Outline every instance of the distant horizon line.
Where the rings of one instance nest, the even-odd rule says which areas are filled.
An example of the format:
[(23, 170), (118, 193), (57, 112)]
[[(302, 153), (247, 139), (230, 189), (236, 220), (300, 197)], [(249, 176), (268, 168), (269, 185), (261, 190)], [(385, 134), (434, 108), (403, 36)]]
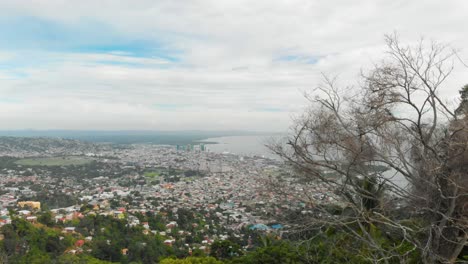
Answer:
[(0, 129), (0, 132), (59, 132), (230, 132), (253, 133), (282, 133), (281, 131), (277, 131), (247, 130), (219, 130), (215, 129), (211, 130), (191, 129), (174, 129), (170, 130), (148, 129), (31, 129)]
[(13, 129), (11, 130), (0, 130), (0, 137), (54, 137), (67, 138), (112, 137), (166, 137), (171, 136), (182, 137), (207, 138), (233, 136), (267, 136), (282, 135), (286, 134), (286, 131), (282, 132), (276, 131), (259, 131), (237, 130), (84, 130), (50, 129)]

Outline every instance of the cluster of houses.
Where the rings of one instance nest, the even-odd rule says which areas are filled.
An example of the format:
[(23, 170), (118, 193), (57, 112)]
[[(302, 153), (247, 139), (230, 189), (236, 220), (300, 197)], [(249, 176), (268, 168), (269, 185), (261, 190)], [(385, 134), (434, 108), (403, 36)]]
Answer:
[[(176, 215), (179, 209), (184, 209), (207, 212), (210, 217), (227, 229), (237, 231), (249, 226), (261, 231), (277, 231), (283, 229), (283, 225), (269, 225), (285, 210), (300, 210), (307, 212), (315, 203), (326, 202), (335, 202), (333, 194), (328, 192), (324, 186), (314, 185), (306, 190), (299, 185), (295, 185), (293, 177), (283, 177), (283, 187), (287, 187), (289, 192), (286, 196), (279, 193), (268, 185), (270, 179), (277, 176), (281, 172), (286, 175), (281, 163), (275, 160), (259, 157), (241, 157), (236, 155), (215, 153), (203, 151), (179, 151), (174, 147), (141, 144), (126, 148), (110, 150), (100, 153), (86, 153), (91, 157), (111, 156), (115, 158), (99, 160), (112, 165), (114, 169), (110, 171), (100, 170), (97, 177), (84, 179), (64, 178), (58, 183), (51, 177), (50, 172), (43, 175), (22, 176), (25, 167), (21, 171), (9, 170), (0, 171), (0, 185), (4, 187), (4, 192), (0, 194), (0, 226), (12, 222), (6, 208), (15, 208), (18, 215), (33, 223), (37, 221), (36, 213), (41, 206), (37, 201), (18, 201), (35, 195), (35, 191), (25, 185), (24, 176), (31, 182), (46, 189), (76, 198), (76, 204), (66, 207), (52, 209), (54, 221), (64, 223), (64, 233), (75, 232), (74, 226), (66, 226), (70, 220), (82, 218), (88, 213), (106, 215), (127, 220), (129, 226), (143, 226), (145, 234), (157, 234), (167, 238), (164, 243), (172, 246), (177, 240), (170, 231), (177, 226), (177, 218), (168, 220), (165, 231), (151, 230), (148, 224), (140, 221), (133, 213), (150, 211), (156, 213), (171, 211)], [(188, 177), (182, 173), (179, 181), (167, 181), (159, 176), (146, 177), (143, 172), (154, 170), (158, 168), (174, 168), (180, 173), (188, 170), (198, 172), (195, 176)], [(206, 235), (199, 248), (207, 251), (213, 240), (227, 238), (226, 233), (219, 233), (214, 236)], [(127, 172), (123, 175), (115, 178), (116, 168)], [(85, 205), (93, 209), (84, 213), (79, 210)], [(179, 230), (178, 238), (190, 234), (186, 231)], [(82, 242), (90, 241), (93, 237), (85, 237)], [(135, 184), (121, 184), (128, 181)]]

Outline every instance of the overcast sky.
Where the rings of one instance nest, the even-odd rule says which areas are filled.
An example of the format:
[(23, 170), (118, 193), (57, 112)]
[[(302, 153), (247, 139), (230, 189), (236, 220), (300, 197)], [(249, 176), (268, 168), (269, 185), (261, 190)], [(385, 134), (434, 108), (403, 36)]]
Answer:
[[(355, 82), (360, 70), (383, 57), (383, 35), (397, 31), (403, 42), (415, 42), (422, 36), (451, 44), (468, 62), (468, 0), (362, 0), (356, 1), (281, 0), (214, 0), (210, 1), (196, 0), (129, 0), (125, 1), (103, 0), (58, 1), (53, 0), (31, 1), (1, 0), (0, 5), (0, 129), (80, 129), (229, 130), (284, 131), (290, 126), (291, 117), (300, 113), (306, 103), (302, 93), (318, 85), (321, 72), (340, 75), (341, 80), (346, 83)], [(443, 92), (449, 99), (456, 97), (458, 89), (468, 81), (467, 69), (459, 67)]]

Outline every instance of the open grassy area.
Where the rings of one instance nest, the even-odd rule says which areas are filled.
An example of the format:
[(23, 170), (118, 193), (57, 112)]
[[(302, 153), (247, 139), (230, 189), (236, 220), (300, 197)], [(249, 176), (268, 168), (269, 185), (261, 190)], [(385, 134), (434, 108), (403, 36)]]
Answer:
[(65, 157), (58, 157), (36, 158), (27, 158), (16, 161), (16, 164), (26, 166), (63, 166), (78, 165), (82, 165), (90, 163), (93, 159), (82, 157), (72, 156), (69, 156)]
[(156, 178), (160, 176), (159, 172), (151, 171), (147, 172), (145, 172), (144, 175), (145, 177), (152, 178)]

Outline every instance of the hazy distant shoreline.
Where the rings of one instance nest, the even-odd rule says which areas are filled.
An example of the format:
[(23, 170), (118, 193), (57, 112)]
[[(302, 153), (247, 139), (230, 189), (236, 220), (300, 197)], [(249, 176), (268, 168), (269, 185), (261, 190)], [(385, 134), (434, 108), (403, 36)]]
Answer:
[(35, 137), (56, 138), (71, 139), (95, 143), (128, 144), (140, 144), (175, 145), (197, 144), (200, 142), (209, 145), (219, 144), (218, 138), (234, 136), (256, 136), (273, 135), (276, 133), (266, 132), (232, 131), (199, 131), (195, 130), (179, 131), (143, 131), (137, 130), (133, 131), (129, 130), (110, 131), (60, 130), (0, 130), (0, 136), (19, 137)]
[(231, 136), (220, 137), (210, 138), (204, 140), (198, 141), (201, 143), (210, 142), (216, 142), (216, 144), (207, 144), (207, 150), (219, 153), (229, 153), (237, 155), (246, 156), (261, 156), (271, 158), (279, 158), (269, 150), (266, 146), (271, 139), (280, 136), (277, 134), (267, 134), (265, 135), (253, 135)]

